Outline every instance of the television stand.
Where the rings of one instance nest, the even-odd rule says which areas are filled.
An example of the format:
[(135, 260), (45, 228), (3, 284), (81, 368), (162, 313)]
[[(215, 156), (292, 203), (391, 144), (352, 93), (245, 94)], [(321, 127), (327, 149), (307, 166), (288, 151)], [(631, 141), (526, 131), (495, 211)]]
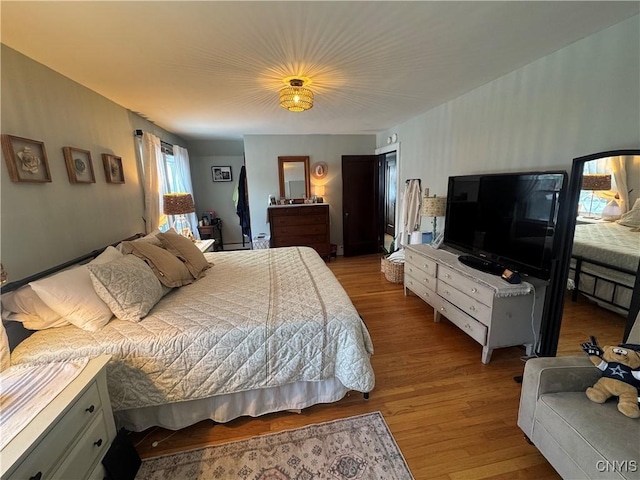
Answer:
[(498, 264), (493, 262), (469, 255), (462, 255), (457, 258), (463, 264), (475, 269), (488, 273), (496, 275), (500, 275), (504, 272), (505, 268)]
[(457, 254), (423, 244), (414, 244), (405, 246), (404, 286), (405, 296), (411, 291), (434, 308), (433, 318), (435, 323), (445, 318), (482, 346), (482, 363), (489, 364), (493, 349), (520, 345), (526, 346), (526, 356), (533, 355), (538, 341), (547, 282), (530, 277), (520, 284), (511, 284), (497, 276), (482, 272), (461, 263)]

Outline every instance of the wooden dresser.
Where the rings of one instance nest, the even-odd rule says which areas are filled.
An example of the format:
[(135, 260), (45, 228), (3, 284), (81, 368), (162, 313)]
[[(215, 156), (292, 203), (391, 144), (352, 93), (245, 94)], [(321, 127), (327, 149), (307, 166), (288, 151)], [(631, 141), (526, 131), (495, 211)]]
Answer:
[(523, 284), (511, 285), (498, 276), (488, 274), (464, 265), (458, 261), (458, 256), (444, 250), (435, 249), (428, 245), (408, 245), (405, 249), (404, 283), (405, 295), (410, 290), (434, 308), (434, 321), (438, 323), (443, 316), (459, 328), (482, 346), (482, 363), (489, 363), (493, 349), (503, 347), (521, 345), (526, 346), (526, 355), (531, 355), (538, 339), (547, 282), (530, 277)]
[(298, 204), (296, 205), (278, 205), (268, 207), (268, 215), (270, 226), (270, 244), (271, 248), (290, 246), (308, 246), (314, 248), (322, 258), (329, 258), (330, 252), (329, 204)]

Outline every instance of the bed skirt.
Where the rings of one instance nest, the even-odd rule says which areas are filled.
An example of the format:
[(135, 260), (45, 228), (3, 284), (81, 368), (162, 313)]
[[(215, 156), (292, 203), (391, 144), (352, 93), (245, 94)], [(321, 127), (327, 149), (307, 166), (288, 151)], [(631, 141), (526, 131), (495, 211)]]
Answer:
[(270, 413), (291, 410), (300, 410), (319, 403), (331, 403), (342, 399), (349, 390), (336, 378), (315, 382), (298, 382), (281, 386), (215, 396), (203, 399), (193, 400), (155, 406), (122, 410), (113, 412), (118, 430), (123, 427), (129, 430), (138, 432), (154, 426), (158, 426), (172, 430), (177, 430), (207, 419), (220, 423), (224, 423), (242, 416), (250, 416), (255, 417)]

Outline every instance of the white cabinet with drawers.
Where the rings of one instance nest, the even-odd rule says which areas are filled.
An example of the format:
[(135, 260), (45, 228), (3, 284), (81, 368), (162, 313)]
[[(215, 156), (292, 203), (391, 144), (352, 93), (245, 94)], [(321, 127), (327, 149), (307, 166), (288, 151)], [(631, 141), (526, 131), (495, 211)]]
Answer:
[(434, 320), (438, 323), (443, 316), (483, 346), (482, 363), (489, 363), (493, 349), (507, 346), (524, 345), (528, 356), (533, 353), (534, 345), (539, 339), (540, 324), (547, 282), (527, 276), (525, 283), (513, 285), (497, 276), (476, 270), (459, 262), (456, 255), (450, 252), (433, 248), (429, 245), (408, 245), (405, 250), (404, 285), (405, 294), (411, 291), (434, 308)]
[(116, 430), (107, 390), (106, 379), (106, 366), (110, 356), (104, 355), (90, 361), (78, 375), (41, 411), (0, 451), (1, 479), (33, 479), (37, 480), (54, 479), (99, 479), (107, 477), (101, 462), (116, 434)]

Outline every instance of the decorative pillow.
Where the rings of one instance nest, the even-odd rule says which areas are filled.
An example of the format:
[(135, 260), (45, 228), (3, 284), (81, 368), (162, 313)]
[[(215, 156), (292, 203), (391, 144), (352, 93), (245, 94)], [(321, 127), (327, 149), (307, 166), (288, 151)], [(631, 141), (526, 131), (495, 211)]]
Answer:
[(635, 201), (635, 202), (631, 210), (623, 214), (620, 218), (616, 223), (626, 226), (634, 228), (640, 228), (640, 198)]
[(131, 245), (124, 245), (125, 249), (130, 247), (134, 255), (146, 261), (156, 276), (162, 284), (168, 287), (178, 287), (192, 283), (194, 279), (185, 265), (180, 259), (168, 251), (160, 247), (143, 242), (124, 242)]
[(133, 255), (127, 255), (121, 258), (105, 264), (91, 265), (87, 266), (94, 287), (99, 297), (106, 303), (118, 319), (139, 322), (163, 296), (163, 290), (160, 282), (151, 269), (143, 260)]
[(4, 326), (0, 320), (0, 337), (0, 372), (5, 370), (10, 367), (10, 353), (8, 337)]
[[(95, 291), (86, 265), (82, 265), (28, 284), (46, 305), (72, 324), (85, 330), (96, 331), (108, 323), (113, 315), (106, 303), (102, 301)], [(87, 265), (106, 263), (123, 256), (113, 247), (107, 247), (104, 252)]]
[(204, 270), (210, 268), (210, 265), (201, 251), (190, 239), (174, 232), (168, 232), (157, 235), (162, 243), (163, 247), (183, 261), (194, 278), (200, 278), (203, 274)]
[[(161, 233), (160, 230), (157, 229), (143, 237), (133, 240), (133, 242), (146, 242), (156, 246), (161, 247), (162, 245), (160, 239), (156, 236)], [(126, 241), (120, 243), (117, 247), (118, 251), (125, 255), (130, 254), (132, 250), (129, 245), (131, 241)]]
[(55, 328), (71, 324), (53, 310), (48, 307), (33, 290), (31, 286), (27, 285), (18, 290), (2, 295), (2, 306), (3, 304), (2, 318), (8, 320), (17, 321), (23, 323), (24, 327), (30, 330), (41, 330), (49, 328)]

